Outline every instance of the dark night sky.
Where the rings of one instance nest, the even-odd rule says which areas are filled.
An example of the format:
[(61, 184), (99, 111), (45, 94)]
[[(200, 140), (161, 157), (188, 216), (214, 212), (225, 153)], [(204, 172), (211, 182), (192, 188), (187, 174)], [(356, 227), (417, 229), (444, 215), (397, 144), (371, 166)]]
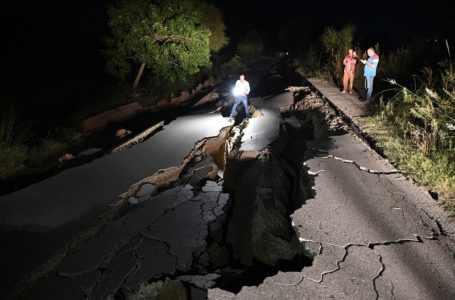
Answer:
[[(13, 75), (30, 78), (43, 79), (43, 74), (52, 75), (87, 72), (94, 69), (103, 72), (99, 52), (100, 45), (99, 38), (105, 31), (106, 16), (105, 5), (113, 0), (75, 0), (71, 1), (43, 0), (41, 1), (13, 1), (8, 7), (4, 5), (0, 13), (3, 24), (2, 45), (6, 53), (3, 69)], [(309, 25), (301, 26), (302, 33), (309, 27), (320, 27), (350, 23), (356, 25), (360, 37), (370, 34), (379, 34), (391, 41), (399, 42), (409, 37), (418, 36), (447, 35), (448, 27), (447, 20), (454, 19), (449, 8), (449, 1), (434, 0), (425, 4), (415, 3), (418, 1), (373, 1), (369, 2), (349, 1), (297, 1), (281, 0), (275, 1), (241, 0), (212, 0), (216, 5), (220, 7), (225, 15), (229, 35), (236, 41), (243, 34), (250, 29), (259, 29), (272, 34), (287, 19), (297, 16), (303, 20), (312, 20)], [(44, 76), (47, 81), (61, 76)], [(455, 31), (452, 24), (451, 33)]]
[[(420, 2), (422, 1), (400, 1), (380, 0), (368, 2), (352, 1), (324, 1), (320, 0), (306, 1), (299, 1), (281, 0), (268, 2), (256, 0), (248, 1), (232, 0), (228, 1), (214, 0), (214, 3), (219, 4), (225, 13), (227, 21), (234, 33), (238, 33), (240, 27), (249, 28), (262, 26), (266, 28), (277, 28), (283, 20), (297, 16), (303, 18), (311, 18), (316, 26), (324, 27), (328, 25), (339, 25), (351, 23), (356, 26), (360, 35), (380, 33), (395, 41), (415, 36), (419, 37), (437, 35), (447, 29), (447, 20), (454, 20), (453, 14), (449, 7), (449, 1), (443, 1), (437, 0)], [(303, 26), (302, 31), (306, 29)]]

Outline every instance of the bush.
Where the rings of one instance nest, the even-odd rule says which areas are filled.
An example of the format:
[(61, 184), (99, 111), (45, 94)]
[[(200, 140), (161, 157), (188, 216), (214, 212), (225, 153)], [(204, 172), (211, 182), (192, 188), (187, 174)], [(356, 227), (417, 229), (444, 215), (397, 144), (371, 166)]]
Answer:
[(298, 68), (299, 68), (301, 74), (306, 77), (323, 77), (321, 65), (321, 61), (320, 48), (318, 44), (312, 44), (304, 51), (303, 51), (298, 55), (297, 60), (299, 64)]
[(343, 75), (343, 61), (349, 48), (352, 47), (355, 31), (355, 27), (351, 25), (345, 25), (341, 30), (337, 30), (330, 27), (325, 29), (321, 37), (321, 41), (323, 49), (326, 55), (326, 61), (324, 65), (327, 69), (335, 83), (341, 84)]
[(18, 145), (13, 145), (9, 146), (4, 146), (0, 147), (0, 179), (6, 179), (12, 177), (17, 174), (21, 172), (26, 168), (25, 164), (27, 157), (27, 150), (24, 146)]
[(441, 64), (445, 68), (439, 72), (434, 72), (426, 67), (425, 74), (432, 77), (424, 79), (419, 89), (412, 91), (392, 80), (389, 82), (401, 89), (395, 96), (386, 102), (381, 101), (378, 113), (371, 119), (366, 119), (373, 136), (384, 150), (386, 155), (392, 159), (401, 168), (430, 189), (441, 194), (447, 201), (449, 210), (455, 208), (455, 92), (451, 87), (455, 86), (455, 80), (452, 63), (446, 61)]
[[(380, 108), (380, 113), (383, 119), (389, 121), (398, 129), (398, 133), (421, 150), (424, 154), (431, 155), (435, 153), (447, 151), (453, 155), (455, 150), (455, 136), (454, 132), (451, 128), (450, 124), (455, 124), (455, 93), (448, 91), (443, 87), (439, 86), (435, 86), (431, 88), (424, 86), (415, 92), (401, 86), (401, 91), (386, 103), (381, 103)], [(450, 74), (447, 78), (447, 70), (439, 76), (442, 83), (446, 77), (447, 82), (447, 86), (451, 85)], [(396, 84), (394, 80), (390, 82)]]
[(9, 147), (24, 143), (27, 139), (29, 134), (29, 127), (21, 122), (18, 113), (14, 108), (10, 107), (0, 108), (0, 148), (5, 147)]

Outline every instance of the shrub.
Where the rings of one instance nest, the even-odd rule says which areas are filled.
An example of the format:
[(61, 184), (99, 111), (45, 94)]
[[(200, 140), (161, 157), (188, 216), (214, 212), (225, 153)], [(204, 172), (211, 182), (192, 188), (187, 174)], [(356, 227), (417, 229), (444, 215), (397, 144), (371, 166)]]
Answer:
[(17, 110), (11, 107), (4, 107), (0, 109), (0, 148), (5, 147), (9, 147), (24, 143), (27, 140), (29, 132), (29, 127), (22, 122), (20, 120)]
[[(448, 151), (453, 155), (455, 148), (455, 135), (450, 125), (455, 123), (455, 93), (447, 91), (444, 87), (434, 87), (431, 89), (428, 87), (423, 87), (415, 92), (411, 91), (405, 87), (401, 86), (401, 91), (386, 103), (381, 103), (380, 108), (380, 113), (383, 119), (388, 121), (397, 127), (399, 133), (407, 140), (412, 143), (423, 152), (428, 155), (442, 151), (443, 152)], [(439, 76), (444, 79), (444, 73)], [(390, 82), (398, 85), (394, 80)]]
[(0, 179), (6, 179), (12, 177), (17, 174), (21, 172), (25, 169), (25, 164), (27, 157), (27, 150), (24, 146), (18, 145), (11, 145), (5, 146), (0, 147)]
[(351, 25), (345, 25), (341, 30), (337, 30), (333, 28), (329, 27), (325, 29), (321, 37), (321, 43), (327, 57), (326, 58), (325, 66), (331, 75), (335, 83), (339, 84), (342, 82), (343, 70), (343, 60), (347, 52), (349, 47), (351, 47), (354, 39), (355, 27)]

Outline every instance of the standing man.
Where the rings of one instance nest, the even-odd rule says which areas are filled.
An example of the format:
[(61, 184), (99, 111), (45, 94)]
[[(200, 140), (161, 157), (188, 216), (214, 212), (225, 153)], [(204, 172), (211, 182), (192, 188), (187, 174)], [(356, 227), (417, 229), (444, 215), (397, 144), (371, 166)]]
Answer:
[(365, 65), (364, 69), (364, 73), (366, 86), (367, 93), (366, 91), (366, 99), (364, 100), (371, 101), (372, 96), (373, 88), (374, 77), (376, 76), (376, 72), (379, 61), (379, 57), (375, 52), (374, 48), (370, 47), (367, 51), (369, 57), (368, 60), (361, 60), (361, 62)]
[(235, 97), (234, 105), (233, 106), (230, 114), (230, 118), (234, 118), (233, 117), (236, 112), (237, 108), (240, 102), (244, 107), (246, 117), (250, 117), (250, 116), (248, 108), (248, 102), (247, 95), (248, 95), (250, 91), (250, 87), (249, 82), (245, 80), (245, 78), (244, 74), (241, 74), (239, 80), (237, 80), (234, 88), (233, 93)]

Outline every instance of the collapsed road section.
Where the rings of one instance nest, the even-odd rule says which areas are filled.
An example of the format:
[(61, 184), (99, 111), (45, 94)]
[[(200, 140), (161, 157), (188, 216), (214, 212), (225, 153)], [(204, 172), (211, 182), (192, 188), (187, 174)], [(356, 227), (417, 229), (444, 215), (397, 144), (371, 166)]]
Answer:
[[(320, 103), (318, 107), (303, 107), (301, 103), (295, 104), (291, 92), (265, 101), (257, 98), (252, 109), (255, 117), (238, 125), (223, 128), (218, 136), (200, 140), (180, 165), (159, 171), (133, 185), (121, 195), (111, 212), (102, 218), (99, 225), (75, 238), (64, 251), (52, 259), (11, 294), (12, 298), (47, 299), (106, 299), (142, 299), (155, 295), (171, 299), (205, 299), (209, 287), (218, 287), (236, 294), (244, 285), (258, 285), (267, 277), (282, 271), (299, 271), (305, 266), (311, 265), (311, 257), (302, 245), (292, 226), (290, 216), (307, 199), (312, 197), (313, 180), (302, 163), (305, 155), (305, 140), (335, 132), (341, 128), (341, 122), (325, 122), (336, 117), (323, 111), (328, 108)], [(261, 134), (255, 134), (254, 129), (261, 125)]]
[[(416, 186), (354, 134), (349, 132), (317, 136), (305, 141), (305, 164), (314, 181), (313, 192), (291, 216), (292, 223), (298, 232), (299, 240), (313, 259), (312, 264), (299, 271), (281, 272), (266, 278), (258, 285), (245, 286), (238, 292), (233, 293), (217, 287), (208, 290), (209, 299), (392, 299), (455, 299), (455, 243), (423, 209), (431, 204), (436, 205), (427, 191)], [(310, 105), (314, 100), (308, 95), (302, 105)]]
[(133, 185), (122, 194), (112, 210), (97, 226), (75, 238), (69, 246), (15, 291), (11, 298), (37, 299), (275, 299), (378, 298), (452, 299), (454, 279), (453, 244), (430, 220), (420, 218), (409, 198), (421, 196), (420, 191), (406, 182), (398, 172), (352, 134), (332, 108), (309, 88), (299, 88), (267, 100), (255, 99), (251, 108), (256, 117), (221, 129), (218, 136), (201, 139), (179, 165), (159, 171)]

